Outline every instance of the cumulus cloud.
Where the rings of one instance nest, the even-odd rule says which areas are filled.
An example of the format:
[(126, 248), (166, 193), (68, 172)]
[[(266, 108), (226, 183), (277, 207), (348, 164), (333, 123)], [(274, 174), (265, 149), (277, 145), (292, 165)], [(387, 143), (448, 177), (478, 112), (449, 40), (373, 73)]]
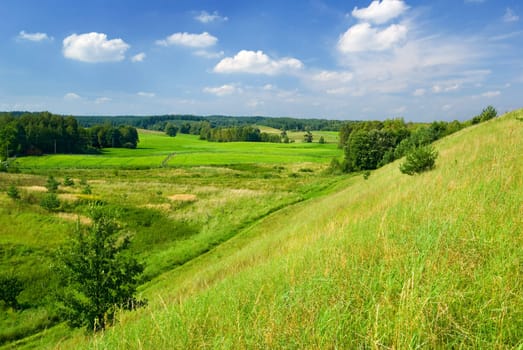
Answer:
[(405, 25), (395, 24), (391, 25), (386, 28), (381, 30), (373, 27), (368, 23), (360, 23), (351, 27), (343, 34), (341, 36), (338, 42), (338, 49), (343, 53), (347, 53), (371, 51), (383, 51), (391, 48), (402, 42), (406, 39), (408, 30)]
[(220, 97), (233, 94), (233, 93), (240, 92), (241, 90), (231, 84), (227, 84), (217, 87), (204, 87), (203, 92), (211, 94), (213, 94)]
[(274, 75), (290, 71), (295, 71), (303, 68), (303, 63), (298, 59), (289, 57), (278, 59), (273, 59), (261, 51), (254, 51), (242, 50), (233, 57), (227, 57), (221, 60), (214, 68), (214, 72), (219, 73), (240, 73), (261, 74)]
[(131, 47), (126, 42), (119, 38), (108, 40), (107, 35), (103, 33), (92, 32), (78, 35), (74, 33), (63, 40), (63, 53), (65, 57), (71, 59), (89, 63), (108, 62), (113, 62), (122, 61), (125, 57), (125, 52)]
[(198, 21), (205, 24), (217, 21), (227, 21), (228, 17), (221, 16), (217, 11), (215, 11), (211, 14), (203, 10), (200, 14), (195, 17), (194, 18)]
[(146, 54), (142, 52), (131, 57), (131, 61), (134, 62), (143, 62), (146, 57)]
[(508, 23), (509, 22), (515, 22), (519, 20), (519, 16), (512, 10), (513, 9), (507, 8), (503, 17), (503, 21)]
[(39, 33), (41, 32), (33, 33), (28, 33), (24, 31), (20, 31), (18, 37), (18, 39), (23, 40), (38, 42), (49, 40), (53, 40), (53, 38), (48, 36), (46, 33)]
[(212, 46), (217, 43), (218, 39), (207, 32), (204, 32), (200, 34), (195, 34), (184, 32), (178, 32), (180, 33), (175, 33), (169, 36), (165, 39), (156, 41), (156, 44), (162, 46), (167, 46), (176, 45), (189, 47), (196, 48), (204, 48)]
[(374, 0), (368, 7), (359, 9), (355, 7), (352, 12), (352, 16), (360, 20), (368, 22), (372, 22), (378, 24), (382, 24), (387, 22), (399, 16), (405, 12), (409, 7), (401, 0)]
[(64, 94), (64, 99), (67, 100), (77, 100), (81, 98), (78, 94), (71, 92)]

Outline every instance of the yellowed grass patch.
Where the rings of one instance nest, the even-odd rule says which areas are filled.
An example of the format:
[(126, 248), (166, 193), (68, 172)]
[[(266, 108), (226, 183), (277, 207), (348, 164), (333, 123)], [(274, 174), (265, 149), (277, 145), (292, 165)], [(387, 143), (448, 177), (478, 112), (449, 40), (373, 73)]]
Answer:
[(195, 201), (197, 200), (197, 196), (193, 194), (176, 194), (168, 197), (168, 199), (172, 200), (173, 201)]
[(47, 190), (47, 188), (43, 186), (23, 186), (22, 189), (23, 189), (30, 192), (46, 192)]
[(70, 193), (63, 193), (58, 195), (59, 200), (64, 201), (74, 202), (74, 201), (78, 200), (78, 196), (76, 194)]
[(79, 220), (81, 224), (85, 225), (89, 225), (92, 224), (92, 220), (89, 218), (85, 216), (76, 214), (59, 212), (61, 213), (56, 214), (58, 217), (64, 220), (71, 221), (75, 222)]

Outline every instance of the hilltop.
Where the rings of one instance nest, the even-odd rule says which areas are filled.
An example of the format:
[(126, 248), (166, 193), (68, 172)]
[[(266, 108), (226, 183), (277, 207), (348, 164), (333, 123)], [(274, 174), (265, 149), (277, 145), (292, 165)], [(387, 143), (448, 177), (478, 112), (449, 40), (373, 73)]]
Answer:
[(523, 291), (521, 266), (523, 175), (523, 111), (519, 110), (483, 124), (464, 129), (435, 143), (440, 155), (435, 170), (413, 178), (399, 173), (397, 161), (375, 171), (367, 181), (359, 176), (342, 179), (335, 193), (292, 206), (267, 217), (208, 254), (180, 269), (166, 274), (143, 291), (150, 299), (150, 307), (137, 312), (123, 315), (119, 325), (85, 343), (82, 337), (73, 339), (63, 347), (130, 348), (261, 348), (450, 347), (464, 346), (477, 348), (518, 347), (523, 339)]

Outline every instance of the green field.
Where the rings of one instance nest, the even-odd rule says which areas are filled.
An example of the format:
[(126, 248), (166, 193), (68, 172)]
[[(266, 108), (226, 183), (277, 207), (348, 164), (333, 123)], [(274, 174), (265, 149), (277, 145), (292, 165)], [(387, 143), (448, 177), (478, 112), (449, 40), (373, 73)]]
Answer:
[[(309, 144), (299, 142), (288, 144), (257, 143), (241, 142), (221, 143), (204, 141), (193, 135), (180, 134), (173, 138), (169, 137), (162, 133), (141, 130), (139, 134), (140, 142), (137, 149), (105, 149), (101, 155), (49, 155), (38, 157), (24, 157), (18, 159), (19, 167), (25, 171), (29, 170), (78, 168), (91, 169), (108, 168), (141, 169), (155, 168), (163, 166), (173, 167), (188, 166), (242, 164), (251, 163), (266, 164), (286, 164), (307, 162), (316, 163), (328, 163), (332, 158), (341, 156), (342, 152), (337, 149), (337, 142), (320, 145), (316, 143)], [(334, 139), (333, 132), (317, 132), (329, 135), (329, 141)], [(300, 137), (304, 138), (301, 132)]]
[[(138, 150), (115, 150), (95, 157), (91, 167), (83, 163), (92, 156), (56, 156), (18, 159), (23, 174), (0, 174), (0, 191), (12, 183), (21, 189), (22, 199), (18, 203), (0, 194), (0, 226), (9, 228), (1, 235), (2, 270), (13, 269), (27, 280), (37, 280), (19, 298), (28, 305), (24, 312), (9, 312), (1, 317), (0, 336), (7, 348), (114, 349), (234, 349), (471, 348), (521, 348), (523, 344), (523, 156), (523, 109), (460, 131), (435, 143), (439, 156), (434, 170), (414, 177), (400, 174), (397, 161), (372, 172), (367, 181), (360, 175), (333, 176), (324, 172), (331, 158), (343, 155), (334, 142), (325, 145), (300, 143), (288, 144), (209, 143), (184, 134), (172, 139), (151, 133), (142, 133)], [(41, 277), (50, 267), (52, 249), (61, 243), (79, 215), (85, 214), (85, 202), (80, 195), (82, 178), (92, 187), (93, 197), (104, 201), (109, 207), (121, 210), (120, 225), (134, 234), (133, 252), (148, 265), (139, 294), (149, 300), (147, 308), (121, 314), (117, 326), (92, 336), (57, 323), (44, 300), (34, 300), (55, 286)], [(36, 204), (47, 175), (74, 177), (74, 187), (59, 187), (65, 206), (51, 216)], [(174, 152), (166, 168), (159, 168), (164, 158)], [(130, 170), (131, 159), (135, 161), (139, 170)], [(32, 333), (30, 338), (14, 341)]]

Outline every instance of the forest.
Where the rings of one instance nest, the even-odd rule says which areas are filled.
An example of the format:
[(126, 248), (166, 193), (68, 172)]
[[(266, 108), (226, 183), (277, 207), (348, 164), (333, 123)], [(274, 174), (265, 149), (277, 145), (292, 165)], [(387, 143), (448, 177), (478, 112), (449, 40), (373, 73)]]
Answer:
[(38, 155), (55, 153), (95, 153), (104, 148), (118, 147), (135, 148), (139, 140), (136, 128), (126, 125), (114, 126), (108, 123), (101, 125), (94, 125), (88, 128), (81, 126), (76, 118), (69, 116), (64, 116), (43, 112), (36, 113), (0, 113), (0, 156), (2, 160), (16, 155)]

